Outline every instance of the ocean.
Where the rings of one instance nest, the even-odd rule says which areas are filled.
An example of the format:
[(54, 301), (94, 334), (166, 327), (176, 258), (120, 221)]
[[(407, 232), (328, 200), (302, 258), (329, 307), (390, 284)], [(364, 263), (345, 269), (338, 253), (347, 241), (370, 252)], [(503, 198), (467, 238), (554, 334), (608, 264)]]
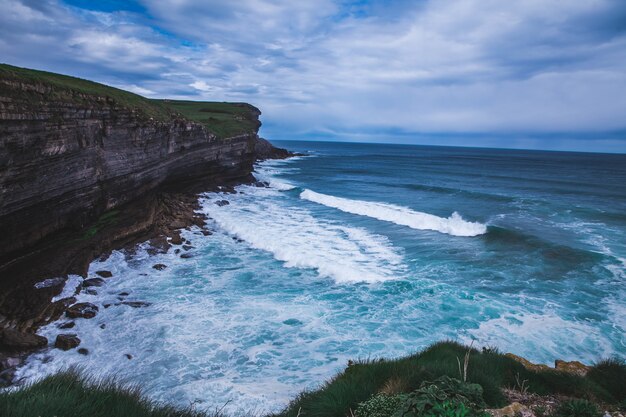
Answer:
[[(310, 142), (280, 142), (276, 144), (308, 156), (257, 164), (255, 176), (270, 187), (238, 186), (237, 194), (209, 193), (202, 196), (202, 209), (209, 217), (210, 237), (195, 229), (182, 233), (193, 245), (186, 260), (172, 249), (166, 254), (148, 255), (146, 244), (134, 254), (115, 252), (107, 259), (93, 262), (89, 271), (110, 270), (115, 275), (93, 296), (82, 291), (78, 300), (110, 305), (91, 320), (78, 320), (75, 329), (89, 355), (54, 349), (34, 354), (17, 374), (29, 381), (75, 364), (93, 374), (115, 376), (125, 382), (140, 383), (150, 398), (206, 409), (277, 411), (302, 389), (313, 389), (345, 367), (349, 359), (395, 357), (413, 353), (438, 340), (449, 339), (513, 352), (535, 362), (552, 364), (555, 359), (592, 361), (611, 356), (626, 358), (626, 155), (570, 153), (491, 149)], [(127, 299), (151, 303), (150, 307), (136, 308), (117, 304), (120, 292), (129, 292)], [(54, 322), (39, 332), (52, 340), (63, 331)], [(81, 278), (70, 277), (63, 295), (71, 294)], [(159, 262), (168, 266), (160, 272), (151, 267)]]

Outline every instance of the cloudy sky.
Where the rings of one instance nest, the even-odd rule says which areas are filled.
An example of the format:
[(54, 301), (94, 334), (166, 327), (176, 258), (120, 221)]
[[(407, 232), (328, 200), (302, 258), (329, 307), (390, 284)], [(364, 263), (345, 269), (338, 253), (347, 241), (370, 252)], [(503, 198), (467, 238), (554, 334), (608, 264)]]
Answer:
[(117, 86), (151, 97), (250, 102), (263, 110), (262, 136), (272, 139), (310, 139), (626, 152), (626, 0), (310, 0), (0, 0), (0, 62), (69, 74)]

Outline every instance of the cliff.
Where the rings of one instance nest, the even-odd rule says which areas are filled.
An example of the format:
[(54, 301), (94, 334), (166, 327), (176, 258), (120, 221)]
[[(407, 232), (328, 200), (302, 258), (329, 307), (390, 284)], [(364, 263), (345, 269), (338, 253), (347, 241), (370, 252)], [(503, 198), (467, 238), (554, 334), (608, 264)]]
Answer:
[[(249, 104), (152, 100), (121, 90), (85, 80), (0, 64), (0, 327), (30, 331), (54, 316), (48, 303), (58, 288), (33, 291), (33, 284), (41, 279), (73, 273), (84, 273), (89, 261), (118, 244), (131, 240), (156, 227), (166, 214), (182, 210), (176, 203), (163, 198), (163, 191), (180, 191), (200, 181), (205, 191), (218, 184), (249, 180), (254, 162), (260, 111)], [(117, 227), (109, 227), (113, 217)]]

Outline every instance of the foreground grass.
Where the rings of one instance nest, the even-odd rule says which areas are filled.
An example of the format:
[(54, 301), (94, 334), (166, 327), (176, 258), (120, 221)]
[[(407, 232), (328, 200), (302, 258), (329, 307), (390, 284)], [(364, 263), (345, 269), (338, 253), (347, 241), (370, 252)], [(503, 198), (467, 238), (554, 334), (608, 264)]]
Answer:
[(432, 381), (444, 375), (461, 379), (457, 357), (462, 367), (465, 353), (470, 351), (467, 381), (480, 384), (483, 388), (483, 397), (489, 407), (496, 408), (507, 405), (502, 388), (523, 389), (540, 395), (557, 394), (611, 404), (617, 404), (626, 400), (624, 389), (626, 385), (626, 365), (618, 361), (604, 361), (595, 366), (586, 377), (552, 371), (537, 372), (528, 370), (518, 362), (496, 351), (482, 352), (454, 342), (439, 342), (417, 354), (394, 360), (362, 361), (354, 364), (317, 390), (300, 394), (282, 413), (275, 415), (282, 417), (302, 416), (313, 417), (345, 417), (361, 403), (380, 391), (390, 394), (415, 391), (423, 381)]
[[(553, 371), (530, 371), (513, 359), (494, 351), (482, 352), (454, 342), (440, 342), (421, 352), (404, 358), (391, 360), (362, 361), (352, 365), (317, 390), (300, 394), (286, 409), (275, 417), (305, 416), (310, 417), (346, 417), (362, 403), (380, 392), (387, 394), (411, 393), (425, 381), (432, 381), (442, 376), (448, 376), (460, 379), (458, 357), (462, 367), (465, 354), (469, 352), (467, 374), (467, 382), (480, 384), (483, 389), (483, 398), (487, 406), (494, 408), (507, 405), (501, 388), (512, 388), (542, 395), (562, 395), (610, 405), (626, 404), (626, 364), (617, 360), (605, 360), (595, 365), (585, 377)], [(15, 417), (72, 417), (76, 416), (107, 417), (221, 417), (219, 411), (212, 414), (170, 407), (147, 400), (136, 387), (124, 387), (114, 382), (105, 382), (83, 377), (74, 372), (64, 372), (14, 391), (0, 393), (0, 415)]]

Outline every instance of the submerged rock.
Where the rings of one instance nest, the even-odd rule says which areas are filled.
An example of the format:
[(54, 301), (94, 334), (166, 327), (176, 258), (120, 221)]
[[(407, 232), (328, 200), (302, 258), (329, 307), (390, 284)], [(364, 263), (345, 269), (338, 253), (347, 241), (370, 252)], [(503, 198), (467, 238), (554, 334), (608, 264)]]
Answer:
[(105, 283), (104, 279), (100, 278), (91, 278), (83, 281), (82, 285), (84, 286), (82, 287), (91, 287), (96, 286), (98, 287), (104, 285)]
[(230, 204), (228, 200), (219, 200), (214, 203), (218, 206), (221, 207), (222, 207)]
[(194, 254), (184, 253), (179, 256), (184, 259), (192, 258)]
[(99, 309), (96, 305), (91, 303), (85, 302), (83, 303), (78, 303), (71, 306), (66, 310), (66, 315), (70, 318), (84, 318), (89, 319), (95, 317)]
[(7, 328), (0, 331), (0, 346), (1, 346), (10, 350), (23, 350), (34, 349), (44, 347), (47, 345), (48, 341), (45, 337), (32, 333), (26, 333)]
[(167, 268), (167, 265), (158, 263), (152, 266), (152, 268), (157, 270), (161, 271)]
[(62, 350), (69, 350), (74, 348), (80, 345), (81, 341), (76, 334), (61, 334), (56, 337), (55, 343), (55, 347)]
[(134, 357), (130, 354), (125, 354), (125, 357), (129, 360), (130, 360)]
[(151, 305), (151, 303), (142, 301), (123, 301), (117, 305), (125, 305), (135, 308), (147, 307)]
[(101, 271), (96, 271), (96, 274), (103, 278), (109, 278), (113, 276), (112, 272), (107, 270), (99, 270)]

